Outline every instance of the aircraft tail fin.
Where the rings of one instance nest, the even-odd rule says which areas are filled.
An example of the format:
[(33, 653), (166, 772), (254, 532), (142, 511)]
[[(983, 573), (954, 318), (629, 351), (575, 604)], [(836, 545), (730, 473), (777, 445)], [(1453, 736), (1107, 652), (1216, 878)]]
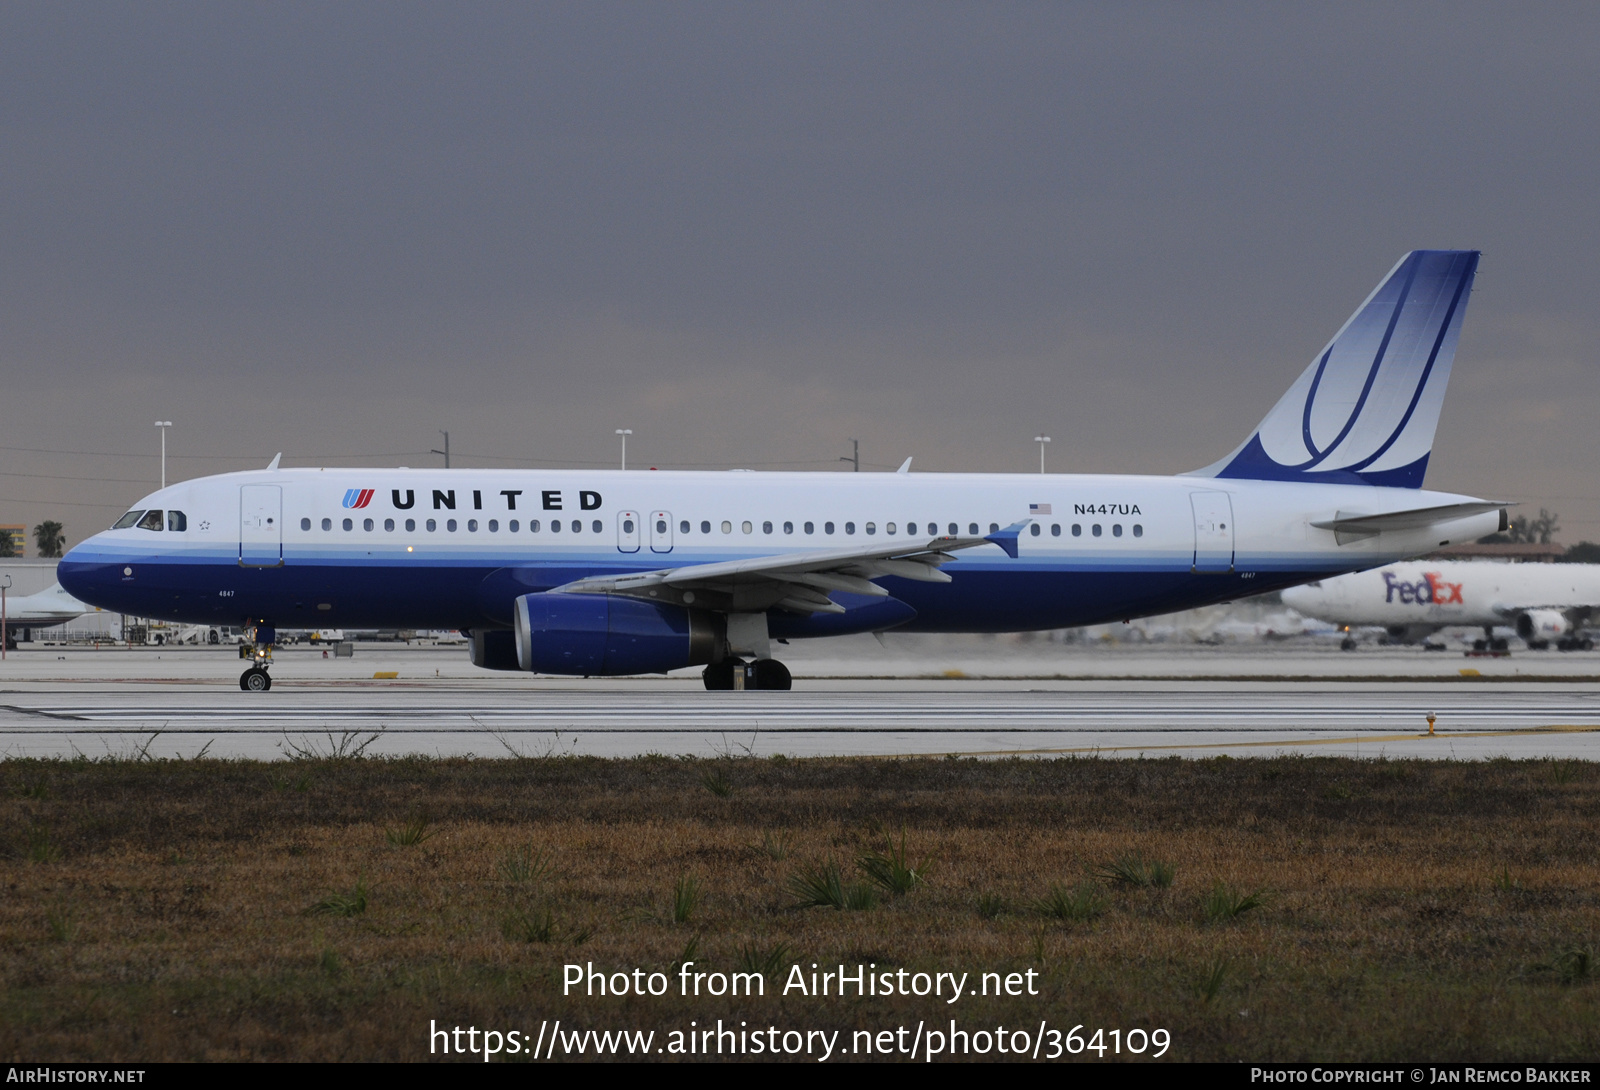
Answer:
[(1318, 482), (1420, 488), (1424, 478), (1460, 329), (1480, 256), (1478, 251), (1416, 250), (1402, 258), (1244, 442), (1225, 459), (1193, 474), (1218, 478)]

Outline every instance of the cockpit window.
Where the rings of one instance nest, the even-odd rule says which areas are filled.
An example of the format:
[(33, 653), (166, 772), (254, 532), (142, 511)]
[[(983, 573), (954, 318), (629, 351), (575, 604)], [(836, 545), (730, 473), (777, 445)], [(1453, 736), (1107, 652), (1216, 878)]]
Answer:
[(157, 508), (146, 512), (143, 518), (138, 521), (137, 528), (154, 531), (159, 531), (163, 529), (163, 512)]
[(124, 529), (132, 527), (137, 523), (146, 512), (142, 509), (129, 511), (114, 524), (113, 529)]
[(169, 510), (167, 513), (167, 527), (169, 531), (178, 532), (183, 532), (187, 530), (187, 518), (185, 513), (177, 510)]

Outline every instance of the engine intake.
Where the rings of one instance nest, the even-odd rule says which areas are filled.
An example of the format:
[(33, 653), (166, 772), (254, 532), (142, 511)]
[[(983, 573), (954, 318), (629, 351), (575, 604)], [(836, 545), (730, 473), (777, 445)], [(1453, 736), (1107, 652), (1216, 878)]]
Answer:
[(662, 672), (712, 662), (719, 641), (713, 614), (674, 606), (662, 605), (624, 596), (540, 592), (517, 597), (514, 610), (514, 635), (518, 665), (525, 671), (568, 675), (609, 676)]

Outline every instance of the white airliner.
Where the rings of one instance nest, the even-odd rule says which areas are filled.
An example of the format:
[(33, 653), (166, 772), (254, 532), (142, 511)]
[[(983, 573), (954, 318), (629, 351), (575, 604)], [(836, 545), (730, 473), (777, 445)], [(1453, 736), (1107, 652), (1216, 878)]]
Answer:
[[(1284, 590), (1282, 601), (1304, 615), (1344, 626), (1385, 626), (1393, 637), (1416, 640), (1449, 626), (1482, 626), (1486, 637), (1476, 642), (1479, 649), (1505, 650), (1505, 639), (1492, 636), (1494, 626), (1510, 626), (1535, 650), (1548, 648), (1553, 639), (1560, 650), (1592, 650), (1593, 642), (1579, 631), (1600, 606), (1600, 565), (1562, 564), (1513, 564), (1482, 561), (1422, 561), (1389, 565)], [(1353, 638), (1345, 639), (1346, 649), (1354, 647)]]
[(999, 632), (1076, 626), (1176, 611), (1358, 570), (1497, 531), (1506, 521), (1503, 503), (1421, 489), (1478, 255), (1476, 251), (1414, 251), (1400, 260), (1242, 445), (1211, 467), (1178, 476), (892, 474), (513, 470), (279, 469), (229, 474), (177, 484), (145, 497), (111, 528), (74, 547), (59, 567), (62, 584), (85, 601), (138, 616), (253, 627), (259, 654), (240, 686), (264, 690), (275, 628), (367, 627), (464, 630), (478, 666), (581, 676), (664, 672), (703, 664), (706, 688), (789, 689), (790, 672), (771, 655), (774, 641), (872, 631)]
[(5, 607), (5, 618), (8, 630), (8, 642), (14, 644), (17, 631), (23, 628), (43, 628), (65, 623), (81, 616), (93, 609), (70, 594), (57, 582), (45, 590), (29, 596), (7, 596)]

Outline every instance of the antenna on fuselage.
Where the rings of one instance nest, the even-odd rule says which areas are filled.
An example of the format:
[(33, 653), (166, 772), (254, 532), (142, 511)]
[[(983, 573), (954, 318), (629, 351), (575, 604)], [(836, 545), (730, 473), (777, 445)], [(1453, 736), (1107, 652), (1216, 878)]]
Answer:
[(282, 456), (282, 452), (278, 452), (274, 457), (266, 468), (269, 470), (277, 470)]

